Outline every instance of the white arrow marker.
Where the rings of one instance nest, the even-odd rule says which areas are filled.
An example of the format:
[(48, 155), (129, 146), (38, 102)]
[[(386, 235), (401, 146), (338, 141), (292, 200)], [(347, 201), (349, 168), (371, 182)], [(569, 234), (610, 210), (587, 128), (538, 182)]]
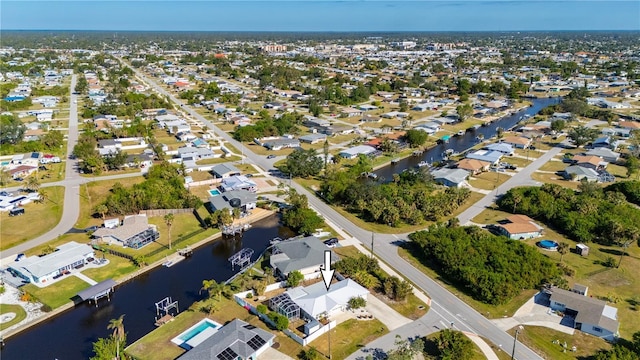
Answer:
[(323, 280), (327, 290), (328, 292), (335, 270), (331, 269), (331, 250), (325, 250), (324, 255), (324, 263), (321, 267), (321, 274), (323, 278)]

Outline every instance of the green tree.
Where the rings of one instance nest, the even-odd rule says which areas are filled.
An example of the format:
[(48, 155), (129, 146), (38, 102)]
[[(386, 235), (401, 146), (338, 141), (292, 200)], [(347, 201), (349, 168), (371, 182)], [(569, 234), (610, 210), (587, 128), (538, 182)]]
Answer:
[(100, 204), (95, 208), (95, 212), (99, 214), (104, 221), (105, 217), (109, 210), (107, 206), (103, 204)]
[(569, 244), (565, 242), (559, 242), (557, 250), (560, 255), (561, 255), (560, 260), (560, 261), (562, 264), (563, 256), (569, 252)]
[(425, 144), (429, 136), (427, 132), (421, 130), (411, 129), (405, 133), (405, 138), (411, 147), (417, 147), (421, 146)]
[(25, 185), (25, 189), (29, 191), (30, 192), (37, 192), (40, 188), (41, 185), (39, 180), (36, 174), (32, 174), (31, 176), (27, 177)]
[(473, 358), (473, 351), (474, 345), (463, 333), (449, 329), (445, 329), (439, 332), (436, 338), (436, 342), (440, 355), (440, 359), (453, 360), (465, 360)]
[(315, 149), (305, 150), (301, 148), (298, 148), (288, 155), (286, 161), (286, 170), (292, 177), (304, 177), (315, 176), (319, 174), (323, 167), (323, 161), (317, 154)]
[(295, 271), (290, 272), (287, 277), (287, 286), (291, 287), (295, 287), (299, 285), (300, 282), (304, 279), (304, 275), (299, 271), (297, 270), (293, 270)]
[(579, 147), (584, 145), (595, 140), (598, 135), (598, 131), (595, 129), (591, 129), (585, 126), (578, 126), (571, 129), (568, 133), (568, 137), (573, 140), (576, 146)]
[(112, 335), (106, 338), (100, 338), (95, 342), (93, 344), (93, 350), (94, 356), (91, 357), (90, 360), (118, 360), (122, 358), (127, 358), (125, 355), (121, 356), (124, 351), (124, 346), (123, 342), (118, 341), (115, 336)]
[(282, 331), (288, 328), (289, 322), (288, 318), (287, 317), (276, 312), (271, 312), (266, 316), (274, 323), (277, 330)]
[(77, 79), (76, 85), (74, 90), (75, 92), (80, 94), (85, 93), (88, 89), (88, 83), (85, 77), (81, 75)]
[(168, 233), (168, 239), (169, 249), (173, 248), (172, 247), (172, 245), (171, 228), (175, 218), (173, 214), (171, 213), (167, 213), (169, 214), (164, 215), (163, 219), (167, 227)]
[(460, 105), (456, 107), (456, 111), (461, 121), (463, 121), (470, 117), (473, 113), (473, 109), (470, 104), (466, 104)]
[(387, 360), (413, 360), (417, 355), (423, 353), (425, 345), (423, 340), (421, 338), (417, 338), (412, 341), (408, 339), (403, 339), (400, 335), (396, 335), (395, 340), (395, 348), (388, 352), (387, 356)]
[(42, 142), (47, 148), (52, 150), (60, 148), (64, 141), (64, 135), (58, 130), (51, 130), (44, 134), (41, 140)]
[(561, 132), (566, 127), (566, 123), (564, 120), (560, 119), (556, 120), (553, 120), (551, 123), (551, 130), (558, 132)]
[(640, 169), (640, 161), (637, 157), (630, 154), (627, 158), (625, 162), (625, 166), (627, 171), (627, 178), (630, 178), (633, 174), (637, 174)]
[(366, 301), (364, 298), (360, 297), (353, 297), (349, 299), (348, 304), (351, 309), (356, 309), (361, 308), (366, 306)]
[(112, 335), (115, 340), (116, 344), (116, 359), (120, 359), (120, 349), (124, 347), (124, 343), (126, 338), (126, 334), (124, 328), (123, 317), (126, 315), (122, 314), (119, 318), (115, 319), (111, 319), (108, 324), (107, 329), (114, 330)]
[(22, 141), (26, 128), (18, 118), (12, 115), (8, 115), (0, 115), (0, 144), (16, 144)]
[(315, 347), (311, 346), (310, 348), (306, 350), (302, 350), (299, 357), (303, 360), (318, 360), (322, 358), (321, 354), (319, 353)]

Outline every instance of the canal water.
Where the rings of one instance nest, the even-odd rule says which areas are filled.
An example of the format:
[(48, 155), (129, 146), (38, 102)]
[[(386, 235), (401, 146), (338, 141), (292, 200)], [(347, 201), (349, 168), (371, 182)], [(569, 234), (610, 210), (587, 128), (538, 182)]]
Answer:
[(375, 171), (378, 179), (389, 181), (393, 178), (393, 174), (400, 173), (402, 170), (416, 167), (420, 162), (425, 161), (429, 163), (437, 162), (443, 160), (445, 151), (450, 148), (456, 153), (462, 152), (476, 145), (478, 135), (482, 134), (486, 140), (495, 136), (499, 127), (505, 130), (513, 127), (526, 115), (532, 116), (536, 114), (545, 107), (556, 104), (560, 102), (560, 98), (541, 98), (539, 99), (526, 99), (533, 102), (531, 106), (513, 114), (502, 118), (487, 125), (466, 131), (464, 135), (460, 136), (451, 136), (447, 143), (441, 143), (426, 151), (420, 156), (412, 156), (405, 158), (394, 164), (383, 167)]
[(109, 336), (110, 332), (107, 328), (109, 321), (125, 314), (124, 323), (128, 344), (132, 343), (154, 329), (155, 303), (168, 296), (178, 301), (179, 309), (184, 311), (195, 301), (202, 299), (204, 294), (198, 294), (204, 279), (214, 279), (219, 282), (229, 279), (237, 270), (232, 272), (228, 257), (245, 247), (254, 249), (253, 260), (269, 245), (269, 241), (275, 237), (287, 238), (294, 235), (289, 229), (279, 224), (278, 216), (274, 215), (255, 223), (241, 238), (221, 239), (195, 250), (192, 256), (168, 268), (159, 267), (116, 287), (109, 303), (104, 299), (100, 300), (98, 307), (84, 303), (78, 306), (6, 340), (0, 356), (3, 360), (50, 359), (68, 360), (73, 359), (88, 359), (92, 354), (92, 344), (97, 338)]

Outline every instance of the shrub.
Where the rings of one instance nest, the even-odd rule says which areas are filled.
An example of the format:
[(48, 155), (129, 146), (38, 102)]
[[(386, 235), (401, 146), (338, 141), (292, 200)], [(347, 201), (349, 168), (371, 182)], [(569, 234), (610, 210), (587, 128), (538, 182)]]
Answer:
[(253, 296), (252, 292), (249, 292), (246, 296), (247, 299), (249, 299), (253, 298)]
[(609, 256), (601, 263), (604, 265), (604, 266), (612, 268), (616, 266), (616, 261), (613, 257)]
[(350, 308), (355, 309), (361, 308), (366, 306), (366, 301), (364, 298), (360, 297), (353, 297), (349, 299), (348, 304)]
[(287, 278), (287, 286), (291, 287), (295, 287), (299, 285), (299, 284), (304, 278), (303, 274), (300, 271), (296, 270), (291, 272), (290, 272)]
[(261, 314), (266, 314), (268, 311), (268, 307), (263, 304), (261, 304), (256, 307), (256, 311)]
[(271, 312), (266, 316), (274, 323), (277, 330), (282, 331), (286, 329), (287, 329), (289, 322), (288, 318), (285, 316), (275, 312)]

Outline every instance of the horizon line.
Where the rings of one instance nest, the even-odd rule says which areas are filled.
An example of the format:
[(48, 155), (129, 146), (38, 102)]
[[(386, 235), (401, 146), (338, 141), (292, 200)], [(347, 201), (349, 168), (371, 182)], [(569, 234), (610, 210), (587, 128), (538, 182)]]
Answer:
[(142, 33), (146, 32), (163, 33), (331, 33), (336, 34), (345, 33), (371, 33), (384, 34), (407, 33), (521, 33), (562, 32), (640, 32), (640, 28), (636, 29), (562, 29), (546, 30), (542, 29), (534, 30), (337, 30), (288, 30), (284, 31), (272, 30), (152, 30), (154, 29), (145, 30), (119, 29), (121, 30), (103, 29), (4, 29), (0, 27), (0, 31), (5, 32), (41, 32), (45, 31), (50, 32), (135, 32)]

